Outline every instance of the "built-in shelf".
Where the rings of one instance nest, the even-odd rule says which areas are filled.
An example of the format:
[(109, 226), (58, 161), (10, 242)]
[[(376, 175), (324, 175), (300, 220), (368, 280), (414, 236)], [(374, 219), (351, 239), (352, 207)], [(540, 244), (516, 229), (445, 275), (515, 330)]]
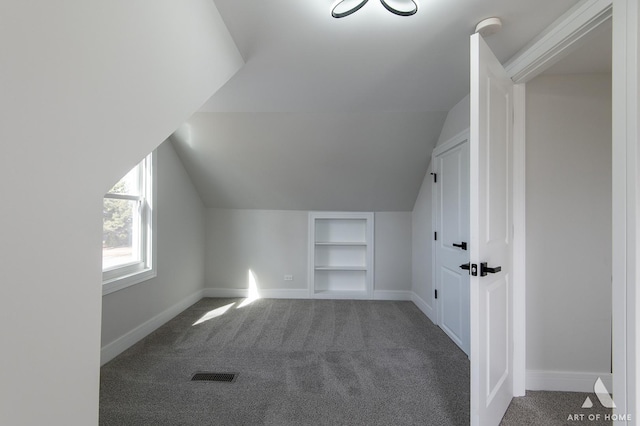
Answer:
[(310, 295), (317, 298), (356, 299), (373, 299), (373, 213), (335, 212), (310, 212), (309, 217), (309, 273)]

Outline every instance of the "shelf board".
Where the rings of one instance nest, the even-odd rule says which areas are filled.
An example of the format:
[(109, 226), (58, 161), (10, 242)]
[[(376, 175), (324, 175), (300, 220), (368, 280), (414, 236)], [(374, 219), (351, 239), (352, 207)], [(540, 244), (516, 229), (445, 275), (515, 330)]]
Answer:
[(314, 269), (317, 271), (367, 271), (367, 267), (363, 266), (316, 266)]
[(367, 242), (315, 242), (316, 247), (317, 246), (361, 246), (365, 247), (367, 246)]

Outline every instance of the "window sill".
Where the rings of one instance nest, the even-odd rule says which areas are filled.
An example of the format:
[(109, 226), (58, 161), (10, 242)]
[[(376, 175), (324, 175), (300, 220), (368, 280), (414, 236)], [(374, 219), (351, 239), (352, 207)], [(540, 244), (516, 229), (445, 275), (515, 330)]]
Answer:
[(102, 291), (103, 296), (123, 289), (148, 280), (157, 276), (156, 270), (153, 268), (146, 269), (129, 274), (113, 278), (103, 282)]

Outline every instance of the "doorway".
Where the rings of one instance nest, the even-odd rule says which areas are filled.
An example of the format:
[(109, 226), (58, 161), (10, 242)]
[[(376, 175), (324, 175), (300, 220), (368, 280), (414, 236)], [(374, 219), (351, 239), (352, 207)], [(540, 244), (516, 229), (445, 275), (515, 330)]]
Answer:
[(612, 388), (611, 366), (612, 268), (612, 137), (611, 18), (592, 32), (572, 53), (526, 84), (526, 243), (527, 389), (592, 392), (595, 381), (600, 377), (608, 389)]
[(624, 416), (635, 412), (636, 390), (640, 381), (636, 372), (637, 347), (638, 333), (635, 319), (638, 306), (637, 296), (637, 254), (640, 250), (637, 226), (639, 220), (637, 198), (639, 184), (637, 179), (640, 162), (638, 156), (638, 136), (640, 129), (638, 122), (638, 58), (640, 54), (637, 38), (640, 28), (640, 18), (637, 2), (630, 0), (608, 1), (582, 1), (566, 17), (549, 28), (528, 47), (512, 58), (505, 66), (507, 73), (516, 84), (518, 95), (515, 100), (516, 106), (514, 118), (515, 132), (513, 155), (514, 173), (514, 253), (513, 264), (518, 266), (514, 271), (514, 335), (523, 337), (514, 340), (514, 373), (513, 383), (514, 395), (523, 395), (525, 387), (525, 340), (526, 331), (525, 310), (525, 245), (526, 241), (525, 222), (525, 171), (524, 98), (524, 85), (559, 59), (580, 40), (613, 16), (612, 119), (612, 305), (613, 344), (616, 349), (613, 359), (613, 392), (616, 396), (617, 412)]
[[(580, 273), (575, 273), (571, 276), (562, 278), (557, 267), (555, 267), (556, 275), (553, 279), (561, 278), (562, 283), (571, 280), (578, 283), (587, 284), (579, 288), (573, 288), (563, 293), (566, 287), (561, 285), (555, 286), (545, 294), (546, 300), (550, 298), (557, 300), (572, 300), (568, 303), (580, 304), (582, 297), (581, 291), (596, 293), (603, 290), (602, 284), (604, 275), (605, 289), (611, 291), (611, 276), (613, 271), (611, 257), (612, 238), (611, 225), (611, 212), (612, 198), (615, 194), (612, 190), (612, 169), (611, 165), (612, 153), (612, 142), (611, 131), (613, 126), (610, 119), (612, 105), (611, 100), (612, 96), (611, 85), (612, 80), (610, 71), (606, 77), (598, 79), (605, 82), (597, 88), (601, 90), (597, 94), (606, 102), (608, 98), (608, 107), (603, 108), (601, 103), (593, 110), (587, 106), (589, 102), (582, 102), (579, 96), (575, 96), (576, 88), (581, 85), (575, 81), (590, 78), (583, 76), (573, 79), (566, 77), (557, 77), (565, 80), (562, 85), (562, 89), (568, 89), (569, 93), (563, 94), (576, 103), (576, 107), (583, 107), (587, 109), (571, 118), (571, 113), (573, 108), (551, 103), (554, 107), (560, 107), (560, 111), (554, 112), (551, 118), (556, 119), (560, 118), (560, 123), (566, 127), (556, 130), (555, 134), (575, 139), (571, 143), (592, 138), (609, 143), (596, 146), (578, 146), (566, 143), (551, 145), (551, 149), (541, 156), (558, 160), (562, 164), (554, 166), (556, 174), (548, 173), (549, 164), (539, 163), (538, 168), (551, 178), (544, 182), (542, 193), (542, 201), (536, 207), (545, 207), (551, 211), (557, 206), (555, 223), (545, 223), (550, 226), (541, 225), (524, 230), (517, 227), (522, 221), (515, 224), (514, 228), (509, 227), (510, 232), (516, 231), (519, 239), (523, 239), (524, 235), (530, 236), (534, 233), (542, 231), (543, 250), (538, 250), (537, 253), (548, 254), (548, 251), (544, 251), (544, 243), (549, 247), (559, 246), (558, 242), (564, 234), (570, 236), (566, 239), (570, 247), (567, 251), (565, 245), (560, 254), (553, 256), (551, 260), (558, 262), (566, 261), (563, 268), (570, 271), (574, 268), (583, 268), (579, 271), (587, 271), (587, 278), (579, 277)], [(600, 330), (595, 333), (600, 336), (596, 338), (595, 345), (604, 345), (604, 349), (596, 352), (590, 361), (583, 362), (590, 357), (583, 357), (580, 361), (585, 365), (591, 363), (590, 370), (583, 370), (611, 376), (611, 304), (609, 299), (609, 304), (605, 299), (604, 310), (599, 309), (601, 305), (595, 309), (599, 310), (598, 318), (594, 318), (589, 309), (578, 309), (573, 311), (582, 314), (575, 317), (570, 316), (572, 311), (565, 309), (565, 313), (569, 312), (570, 318), (563, 317), (559, 322), (557, 317), (546, 318), (544, 311), (535, 317), (535, 321), (545, 322), (552, 327), (559, 324), (569, 324), (575, 327), (581, 327), (580, 319), (594, 320)], [(545, 387), (561, 378), (552, 367), (542, 371), (542, 379), (546, 382)], [(575, 390), (588, 390), (588, 386), (593, 387), (594, 380), (586, 375), (581, 375), (575, 384), (570, 385), (579, 387)], [(514, 377), (514, 390), (514, 394), (524, 394), (525, 378)], [(516, 109), (516, 119), (527, 123), (528, 127), (536, 126), (533, 120), (523, 117), (518, 118), (519, 110), (524, 112), (525, 108)], [(562, 220), (557, 220), (558, 212), (565, 224), (578, 225), (582, 222), (582, 227), (578, 226), (571, 232), (565, 232), (565, 226), (561, 226)], [(552, 344), (548, 346), (542, 345), (552, 360), (557, 347)], [(574, 351), (572, 356), (561, 355), (560, 365), (567, 360), (575, 359), (574, 356), (580, 356), (579, 351)], [(561, 372), (576, 372), (574, 363), (566, 363)], [(562, 390), (566, 390), (567, 384), (575, 379), (574, 375), (558, 385)], [(581, 251), (581, 249), (594, 248), (603, 249), (594, 256), (586, 250)], [(597, 227), (600, 231), (605, 230), (604, 234), (591, 235), (591, 227)], [(527, 199), (529, 205), (533, 200), (528, 191), (525, 197), (524, 186), (521, 195)], [(536, 267), (543, 270), (550, 265), (542, 260)], [(566, 343), (566, 339), (559, 339), (563, 348), (570, 347), (572, 343)], [(585, 96), (585, 101), (592, 101), (590, 94), (582, 91), (581, 95)], [(589, 130), (589, 125), (581, 126), (581, 121), (585, 121), (590, 125), (595, 124), (595, 129)], [(583, 135), (579, 133), (577, 135), (569, 134), (571, 130), (583, 131)], [(603, 161), (610, 166), (603, 169), (598, 164)], [(591, 113), (602, 114), (597, 118), (588, 118)], [(609, 122), (603, 125), (602, 117), (609, 117)], [(591, 284), (587, 279), (594, 279), (600, 286)], [(537, 125), (546, 127), (548, 123), (543, 120)], [(579, 202), (571, 202), (570, 197), (581, 196), (576, 198)], [(594, 175), (590, 175), (584, 171), (598, 171)], [(555, 203), (551, 195), (558, 197), (559, 202)], [(518, 370), (524, 375), (525, 369), (522, 362), (522, 368)], [(519, 91), (524, 89), (524, 84), (515, 88)], [(561, 94), (550, 90), (550, 95), (557, 95)], [(577, 71), (569, 74), (581, 74), (585, 71)], [(599, 297), (591, 298), (591, 293), (587, 299), (595, 300)], [(603, 209), (593, 208), (594, 203)], [(528, 388), (531, 388), (531, 380), (528, 380)], [(587, 89), (592, 88), (590, 84), (586, 84)], [(520, 173), (514, 166), (514, 173)], [(571, 326), (565, 333), (571, 333)], [(535, 86), (536, 82), (531, 82), (531, 87)], [(598, 191), (593, 191), (593, 186), (597, 187)], [(542, 256), (541, 258), (548, 260), (551, 258)], [(515, 163), (520, 164), (517, 156)], [(521, 335), (525, 335), (523, 326)], [(578, 265), (571, 265), (577, 260)], [(523, 305), (516, 303), (516, 308)], [(601, 361), (608, 358), (608, 363)], [(579, 194), (574, 194), (573, 191), (579, 191)], [(589, 271), (596, 271), (592, 274), (588, 274)], [(514, 363), (518, 362), (517, 354)], [(569, 88), (574, 90), (573, 96)], [(594, 38), (588, 37), (582, 41)], [(546, 141), (554, 140), (549, 137)], [(521, 171), (525, 170), (524, 163)], [(527, 280), (531, 279), (527, 273)], [(522, 300), (526, 300), (523, 293)], [(609, 337), (602, 339), (602, 335)], [(602, 365), (607, 364), (603, 370)], [(516, 103), (521, 102), (516, 98)], [(565, 202), (564, 207), (560, 202)], [(525, 140), (523, 134), (521, 140)], [(597, 264), (597, 270), (593, 269)], [(524, 316), (524, 308), (521, 312)], [(584, 133), (585, 128), (589, 131)], [(527, 222), (531, 223), (530, 217)], [(531, 369), (530, 363), (527, 368)], [(528, 256), (527, 263), (530, 259)], [(561, 152), (564, 148), (565, 152)]]
[[(538, 237), (539, 247), (534, 247), (525, 259), (529, 264), (536, 254), (543, 260), (533, 268), (527, 267), (528, 273), (551, 272), (543, 278), (552, 284), (538, 310), (529, 312), (528, 333), (533, 325), (548, 323), (547, 330), (565, 329), (563, 336), (549, 344), (533, 344), (536, 349), (541, 348), (544, 354), (542, 375), (550, 380), (542, 387), (548, 389), (552, 380), (563, 381), (556, 390), (589, 390), (600, 373), (610, 377), (611, 353), (611, 297), (597, 297), (611, 289), (611, 242), (612, 168), (611, 75), (599, 76), (600, 85), (595, 85), (592, 77), (560, 77), (550, 83), (543, 81), (538, 108), (524, 107), (524, 84), (508, 90), (511, 79), (481, 37), (472, 35), (471, 150), (471, 259), (482, 267), (484, 258), (492, 265), (496, 263), (493, 253), (479, 253), (477, 244), (509, 242), (511, 238), (522, 240), (526, 234), (535, 236), (527, 245), (527, 250)], [(514, 375), (512, 392), (509, 347), (512, 343), (510, 317), (526, 315), (518, 306), (520, 297), (529, 302), (524, 294), (517, 296), (514, 310), (509, 307), (498, 317), (495, 310), (510, 301), (509, 278), (505, 287), (498, 277), (481, 288), (482, 280), (471, 278), (471, 378), (472, 424), (497, 423), (511, 396), (524, 393), (524, 382)], [(492, 178), (512, 173), (497, 173), (487, 159), (496, 159), (495, 166), (511, 167), (510, 151), (521, 169), (514, 166), (513, 171), (524, 182), (525, 163), (521, 164), (517, 159), (528, 157), (517, 149), (523, 146), (525, 121), (527, 145), (540, 150), (539, 175), (531, 179), (531, 169), (527, 174), (527, 187), (514, 184), (516, 191), (507, 190), (502, 180)], [(527, 198), (527, 229), (523, 232), (514, 232), (525, 218), (520, 216), (514, 226), (499, 221), (501, 210), (496, 210), (497, 215), (488, 214), (487, 207), (509, 205), (512, 195)], [(570, 341), (569, 337), (580, 320), (593, 323), (593, 309), (605, 314), (596, 319), (596, 344), (605, 348), (587, 356), (589, 339)], [(509, 122), (514, 122), (516, 143), (513, 152), (502, 136), (511, 134)], [(540, 184), (540, 201), (531, 204), (531, 181)], [(531, 220), (528, 210), (534, 207), (548, 216), (546, 220)], [(494, 398), (500, 385), (501, 404), (494, 409), (485, 410)], [(506, 329), (507, 345), (501, 340), (497, 346), (490, 338), (501, 332)], [(496, 326), (476, 327), (483, 319), (497, 317)], [(497, 263), (509, 265), (516, 262), (503, 255)], [(477, 295), (499, 294), (487, 303)], [(540, 132), (538, 144), (529, 134), (531, 130)], [(568, 309), (571, 304), (580, 304), (583, 300), (588, 307)], [(536, 82), (530, 82), (528, 93), (535, 94)], [(504, 268), (492, 266), (487, 272), (500, 273)], [(512, 94), (518, 107), (510, 114)], [(500, 362), (486, 362), (485, 352)], [(524, 250), (511, 251), (517, 258), (524, 255)], [(525, 283), (521, 280), (516, 284), (513, 294)], [(608, 168), (597, 167), (601, 160), (609, 164)], [(603, 232), (593, 237), (591, 230), (595, 228)], [(558, 348), (570, 354), (557, 356)], [(550, 316), (543, 302), (553, 308)], [(604, 300), (602, 309), (592, 307)], [(486, 229), (494, 230), (499, 233), (487, 235)], [(496, 293), (496, 288), (507, 288), (502, 293)], [(484, 178), (486, 185), (475, 187)], [(604, 371), (602, 359), (608, 359)], [(494, 372), (486, 367), (500, 367)], [(585, 291), (596, 295), (582, 296)], [(566, 388), (575, 384), (579, 389)], [(593, 202), (603, 209), (593, 208)], [(550, 159), (558, 163), (544, 163)], [(481, 204), (486, 198), (490, 204)]]

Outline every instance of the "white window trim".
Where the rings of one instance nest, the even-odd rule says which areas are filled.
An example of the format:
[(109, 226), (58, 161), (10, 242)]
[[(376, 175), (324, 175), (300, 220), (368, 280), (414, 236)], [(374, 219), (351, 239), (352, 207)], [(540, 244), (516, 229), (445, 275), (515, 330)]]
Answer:
[[(143, 220), (142, 226), (147, 226), (147, 231), (145, 234), (145, 250), (147, 254), (145, 260), (141, 262), (135, 262), (110, 269), (103, 272), (103, 281), (102, 290), (103, 296), (131, 286), (148, 280), (157, 276), (157, 251), (156, 247), (157, 235), (157, 159), (156, 150), (146, 158), (146, 166), (150, 168), (145, 177), (145, 196), (148, 206), (145, 213), (146, 220)], [(116, 195), (111, 198), (117, 198), (137, 200), (140, 197), (133, 197), (125, 195)]]

